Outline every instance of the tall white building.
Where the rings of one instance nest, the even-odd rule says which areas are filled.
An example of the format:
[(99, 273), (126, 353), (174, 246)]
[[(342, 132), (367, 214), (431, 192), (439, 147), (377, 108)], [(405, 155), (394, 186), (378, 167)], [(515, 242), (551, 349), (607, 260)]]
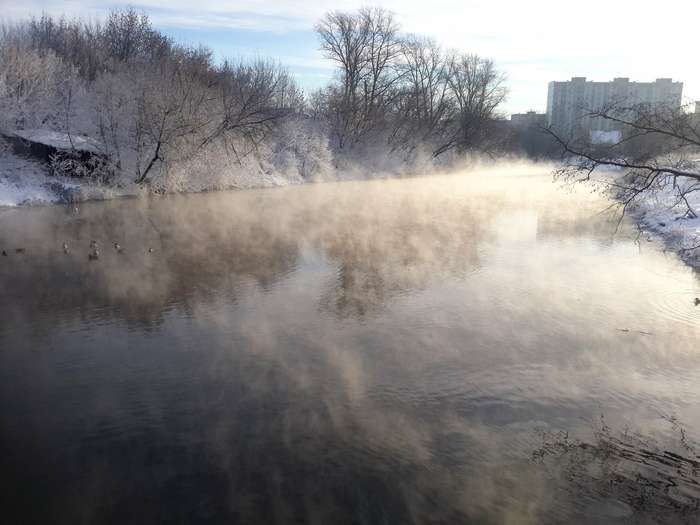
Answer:
[(582, 117), (586, 112), (599, 109), (613, 103), (628, 107), (639, 104), (681, 106), (683, 82), (675, 82), (668, 78), (661, 78), (653, 82), (630, 82), (628, 78), (616, 78), (611, 82), (599, 82), (587, 81), (585, 77), (574, 77), (569, 81), (553, 81), (549, 83), (547, 105), (547, 122), (555, 130), (562, 134), (601, 132), (616, 131), (615, 122), (599, 118)]

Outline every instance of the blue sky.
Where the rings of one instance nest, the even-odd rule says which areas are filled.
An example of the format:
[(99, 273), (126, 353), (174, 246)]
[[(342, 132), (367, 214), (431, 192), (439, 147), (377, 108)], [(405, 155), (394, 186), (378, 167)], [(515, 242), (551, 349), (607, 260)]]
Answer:
[(318, 41), (313, 31), (292, 31), (280, 34), (243, 29), (196, 29), (176, 27), (160, 27), (163, 31), (180, 42), (191, 44), (205, 43), (214, 50), (217, 60), (229, 57), (272, 57), (293, 70), (299, 84), (306, 90), (313, 90), (327, 83), (333, 72), (331, 64), (318, 52)]
[[(393, 11), (405, 31), (433, 37), (447, 48), (459, 49), (492, 58), (507, 77), (510, 94), (504, 109), (506, 113), (545, 109), (548, 81), (580, 76), (602, 81), (622, 76), (641, 81), (651, 81), (659, 77), (670, 77), (684, 82), (684, 95), (689, 100), (700, 99), (700, 68), (697, 61), (697, 34), (700, 17), (700, 3), (686, 0), (668, 0), (664, 2), (588, 0), (584, 3), (558, 0), (430, 0), (378, 0), (371, 3)], [(218, 56), (262, 56), (274, 58), (287, 65), (305, 89), (318, 88), (330, 79), (332, 71), (318, 50), (318, 43), (313, 31), (314, 22), (329, 9), (351, 10), (371, 2), (347, 0), (135, 0), (131, 2), (88, 0), (0, 0), (0, 17), (11, 19), (46, 12), (101, 19), (110, 8), (130, 5), (148, 12), (155, 26), (182, 42), (193, 44), (202, 43), (212, 48)]]

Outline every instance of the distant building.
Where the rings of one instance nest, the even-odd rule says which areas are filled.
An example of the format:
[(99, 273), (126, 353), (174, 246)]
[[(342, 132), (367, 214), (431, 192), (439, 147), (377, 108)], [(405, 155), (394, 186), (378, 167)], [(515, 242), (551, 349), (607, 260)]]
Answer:
[(617, 131), (617, 126), (614, 122), (599, 118), (583, 117), (587, 111), (601, 109), (610, 104), (620, 104), (628, 107), (639, 104), (681, 106), (683, 82), (675, 82), (668, 78), (658, 79), (654, 82), (630, 82), (628, 78), (616, 78), (611, 82), (599, 82), (587, 81), (585, 77), (574, 77), (569, 81), (554, 81), (549, 83), (547, 105), (547, 124), (561, 134), (590, 133), (596, 131)]
[(696, 126), (700, 126), (700, 101), (696, 101), (694, 105), (694, 111), (690, 116), (690, 121), (692, 125)]
[(511, 115), (510, 121), (505, 121), (508, 125), (509, 129), (507, 130), (513, 149), (534, 159), (547, 158), (558, 153), (558, 146), (551, 136), (544, 131), (547, 126), (547, 115), (543, 113), (538, 113), (535, 111), (529, 111), (525, 113), (515, 114)]
[(529, 111), (525, 113), (512, 114), (510, 120), (512, 125), (520, 128), (537, 127), (543, 127), (547, 125), (547, 115), (533, 111)]

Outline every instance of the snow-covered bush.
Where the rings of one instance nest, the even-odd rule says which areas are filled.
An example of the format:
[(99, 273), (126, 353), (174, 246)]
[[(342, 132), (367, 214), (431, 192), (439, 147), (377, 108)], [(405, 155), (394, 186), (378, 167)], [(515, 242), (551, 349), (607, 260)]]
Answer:
[(59, 86), (67, 74), (68, 69), (59, 57), (50, 52), (42, 54), (21, 42), (0, 41), (0, 126), (5, 129), (24, 128), (33, 128), (48, 124), (53, 124), (58, 121), (61, 106)]
[(66, 177), (76, 177), (86, 179), (103, 184), (108, 184), (112, 182), (114, 175), (109, 163), (102, 157), (97, 155), (88, 155), (86, 159), (84, 155), (79, 155), (68, 152), (60, 151), (51, 155), (49, 161), (49, 173), (51, 176)]
[(329, 144), (328, 137), (324, 134), (315, 121), (302, 115), (291, 118), (285, 119), (275, 130), (270, 139), (271, 146), (267, 160), (273, 169), (289, 176), (295, 176), (307, 181), (325, 179), (333, 170), (333, 156)]

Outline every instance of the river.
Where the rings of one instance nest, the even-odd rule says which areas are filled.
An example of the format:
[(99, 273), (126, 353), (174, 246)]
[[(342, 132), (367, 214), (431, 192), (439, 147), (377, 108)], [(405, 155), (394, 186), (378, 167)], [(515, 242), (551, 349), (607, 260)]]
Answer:
[[(559, 186), (545, 168), (524, 168), (396, 180), (364, 181), (15, 209), (0, 209), (0, 317), (0, 511), (25, 523), (372, 523), (661, 523), (699, 520), (696, 438), (700, 438), (700, 308), (692, 303), (700, 293), (698, 275), (630, 225), (602, 212), (609, 203), (596, 193)], [(89, 260), (91, 239), (98, 241), (99, 259)]]

